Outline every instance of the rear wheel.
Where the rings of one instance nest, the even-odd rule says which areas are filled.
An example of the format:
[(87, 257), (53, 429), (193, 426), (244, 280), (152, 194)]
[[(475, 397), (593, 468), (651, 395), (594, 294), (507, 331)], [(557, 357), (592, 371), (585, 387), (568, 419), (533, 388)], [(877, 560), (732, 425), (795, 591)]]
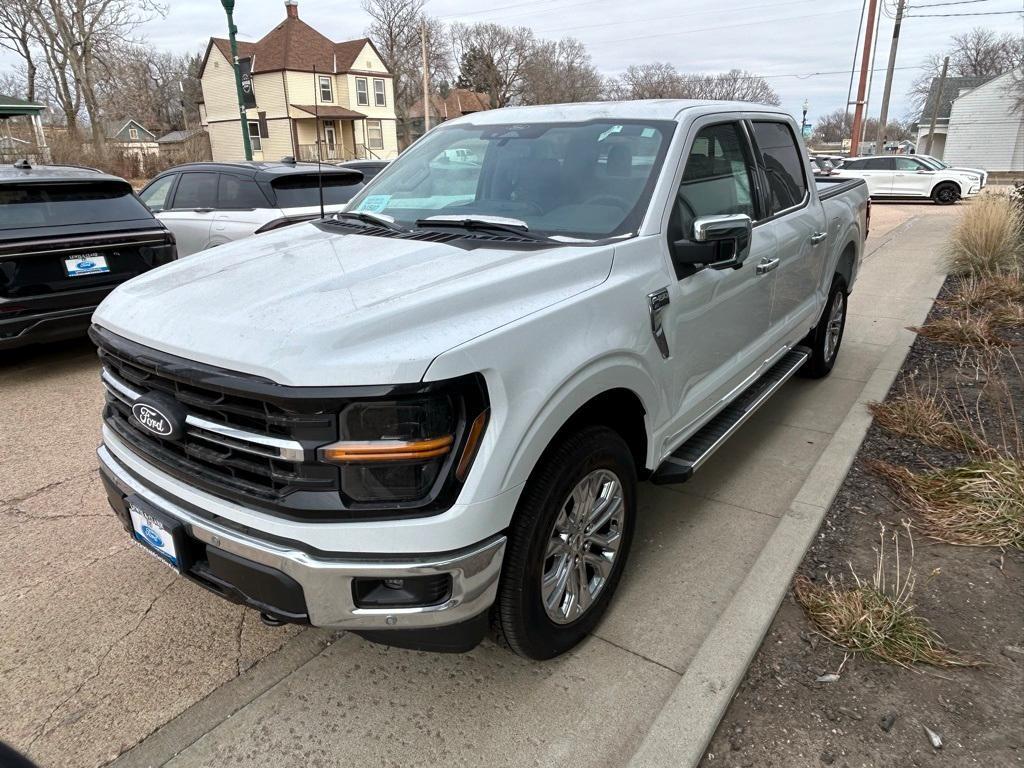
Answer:
[(617, 432), (602, 426), (593, 426), (563, 438), (544, 456), (527, 485), (511, 526), (499, 590), (493, 613), (498, 634), (517, 654), (534, 659), (548, 659), (565, 652), (585, 638), (602, 617), (617, 586), (629, 552), (635, 520), (636, 500), (636, 470), (630, 449)]
[(954, 183), (949, 182), (938, 185), (932, 192), (932, 198), (935, 203), (943, 205), (955, 204), (960, 198), (960, 192), (959, 187)]
[(799, 371), (802, 375), (812, 378), (823, 378), (831, 372), (838, 354), (844, 332), (847, 310), (847, 295), (845, 283), (841, 277), (835, 276), (831, 285), (828, 302), (825, 310), (818, 324), (808, 336), (805, 342), (811, 349), (811, 356)]

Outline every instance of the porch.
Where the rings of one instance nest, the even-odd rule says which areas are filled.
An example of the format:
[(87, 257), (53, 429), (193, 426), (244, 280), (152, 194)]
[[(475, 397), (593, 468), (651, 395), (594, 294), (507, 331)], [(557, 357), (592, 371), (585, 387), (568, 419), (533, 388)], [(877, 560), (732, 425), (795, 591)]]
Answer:
[[(338, 161), (380, 159), (383, 142), (380, 120), (369, 120), (365, 115), (339, 107), (319, 106), (319, 118), (312, 115), (308, 118), (293, 118), (292, 122), (295, 134), (295, 143), (300, 161)], [(295, 109), (310, 113), (314, 111), (313, 107), (291, 105)]]

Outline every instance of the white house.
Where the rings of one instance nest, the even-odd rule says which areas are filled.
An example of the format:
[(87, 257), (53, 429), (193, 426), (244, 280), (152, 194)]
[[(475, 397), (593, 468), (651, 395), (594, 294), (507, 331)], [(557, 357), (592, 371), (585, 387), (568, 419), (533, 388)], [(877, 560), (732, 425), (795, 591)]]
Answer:
[[(942, 84), (940, 97), (940, 81), (938, 77), (933, 78), (917, 126), (916, 152), (927, 154), (943, 159), (950, 117), (953, 101), (961, 95), (985, 83), (991, 77), (987, 76), (966, 76), (964, 77), (947, 77)], [(933, 115), (936, 116), (933, 138), (930, 150), (928, 146), (928, 136)], [(935, 102), (939, 102), (937, 110)]]
[(1024, 111), (1015, 111), (1013, 88), (1024, 74), (1024, 69), (999, 76), (958, 96), (952, 103), (943, 160), (953, 166), (980, 167), (994, 173), (1024, 173)]

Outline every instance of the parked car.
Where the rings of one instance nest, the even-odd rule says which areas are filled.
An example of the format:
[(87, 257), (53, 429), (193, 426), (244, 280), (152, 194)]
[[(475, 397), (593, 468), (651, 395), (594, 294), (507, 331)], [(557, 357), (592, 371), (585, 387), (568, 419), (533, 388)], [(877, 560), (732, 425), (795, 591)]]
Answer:
[(961, 167), (954, 167), (931, 155), (918, 154), (913, 156), (938, 170), (950, 170), (979, 177), (980, 183), (980, 187), (983, 188), (987, 185), (988, 172), (982, 169)]
[(872, 198), (929, 198), (939, 204), (952, 204), (963, 198), (972, 197), (980, 191), (980, 179), (976, 176), (953, 170), (938, 170), (912, 155), (887, 155), (863, 157), (847, 159), (837, 171), (838, 176), (846, 178), (861, 178), (866, 181)]
[[(186, 261), (121, 287), (97, 311), (92, 336), (99, 347), (107, 393), (99, 458), (107, 494), (128, 533), (185, 577), (261, 612), (265, 620), (342, 627), (384, 643), (463, 651), (480, 641), (491, 615), (511, 648), (528, 658), (550, 658), (576, 645), (600, 621), (626, 565), (637, 515), (637, 480), (682, 483), (795, 372), (825, 377), (835, 362), (869, 224), (868, 192), (862, 180), (813, 182), (795, 120), (779, 109), (750, 103), (658, 101), (505, 108), (445, 121), (408, 149), (344, 213), (220, 248), (195, 264)], [(447, 159), (448, 151), (471, 145), (478, 160), (474, 179)]]
[(355, 169), (359, 171), (363, 174), (365, 183), (367, 183), (384, 169), (390, 162), (386, 160), (355, 160), (338, 163), (339, 167)]
[(831, 162), (822, 158), (812, 156), (808, 159), (814, 176), (829, 176), (833, 173), (834, 168)]
[(341, 210), (357, 191), (365, 185), (365, 176), (360, 170), (323, 164), (318, 168), (316, 164), (282, 161), (243, 163), (192, 163), (174, 167), (158, 175), (144, 187), (138, 196), (177, 237), (179, 256), (187, 256), (206, 249), (256, 234), (318, 217), (320, 213), (320, 197), (319, 186), (322, 180), (324, 210), (331, 213)]
[(24, 160), (0, 167), (0, 350), (37, 342), (44, 342), (85, 334), (94, 308), (116, 285), (176, 258), (174, 238), (138, 199), (127, 181), (89, 168), (50, 165), (34, 166)]

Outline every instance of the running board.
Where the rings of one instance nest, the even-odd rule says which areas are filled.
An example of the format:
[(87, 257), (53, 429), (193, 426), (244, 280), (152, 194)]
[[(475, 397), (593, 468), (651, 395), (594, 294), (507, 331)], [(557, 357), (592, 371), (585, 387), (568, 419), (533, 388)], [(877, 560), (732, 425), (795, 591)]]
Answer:
[(795, 347), (787, 353), (763, 375), (740, 394), (674, 452), (662, 462), (650, 479), (654, 484), (668, 484), (681, 483), (690, 479), (695, 471), (771, 397), (806, 361), (810, 355), (810, 350), (805, 347)]

